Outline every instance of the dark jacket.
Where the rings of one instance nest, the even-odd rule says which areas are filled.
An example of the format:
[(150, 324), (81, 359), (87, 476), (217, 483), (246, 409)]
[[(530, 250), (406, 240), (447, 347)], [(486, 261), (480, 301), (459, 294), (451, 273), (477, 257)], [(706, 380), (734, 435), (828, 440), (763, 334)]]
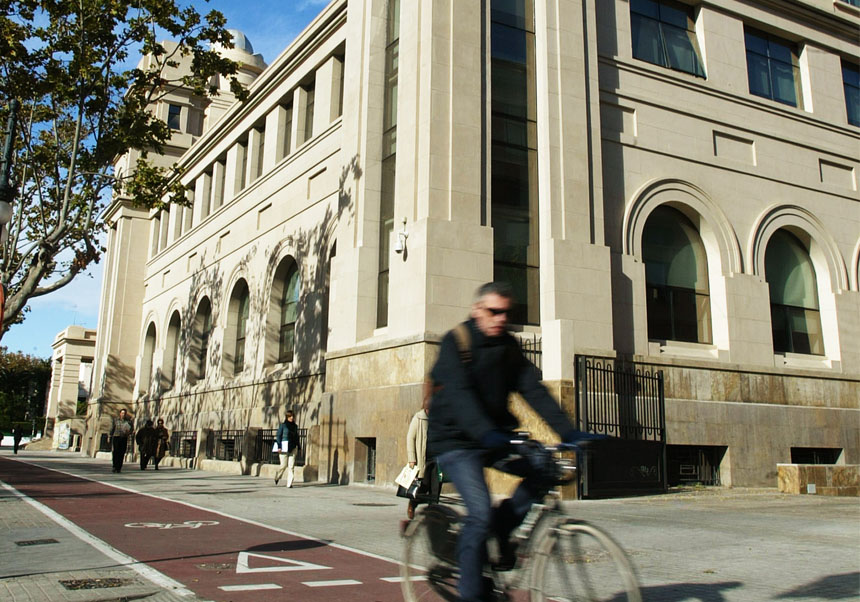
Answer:
[(135, 440), (138, 445), (138, 450), (140, 454), (147, 456), (153, 456), (156, 454), (158, 439), (158, 435), (155, 428), (151, 426), (144, 426), (136, 433)]
[(297, 448), (299, 443), (299, 439), (298, 428), (295, 422), (285, 421), (279, 426), (277, 434), (277, 441), (279, 448), (280, 448), (283, 441), (287, 441), (288, 446), (286, 451), (290, 452)]
[(561, 436), (575, 429), (557, 402), (540, 382), (535, 368), (523, 355), (516, 339), (508, 333), (495, 337), (486, 337), (478, 328), (473, 318), (465, 322), (469, 330), (471, 345), (471, 360), (464, 366), (453, 331), (446, 334), (442, 341), (439, 356), (429, 375), (435, 384), (442, 386), (433, 396), (429, 417), (428, 442), (429, 454), (434, 456), (456, 449), (481, 449), (480, 439), (491, 430), (513, 431), (519, 423), (508, 409), (508, 397), (511, 392), (519, 392), (534, 410)]

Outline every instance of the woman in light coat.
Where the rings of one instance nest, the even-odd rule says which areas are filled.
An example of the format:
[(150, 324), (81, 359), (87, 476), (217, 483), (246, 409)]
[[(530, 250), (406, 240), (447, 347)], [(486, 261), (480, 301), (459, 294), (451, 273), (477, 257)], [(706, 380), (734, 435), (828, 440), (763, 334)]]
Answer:
[[(428, 418), (427, 409), (429, 405), (429, 398), (425, 398), (422, 409), (415, 413), (411, 420), (407, 434), (407, 460), (410, 468), (417, 466), (418, 470), (417, 478), (423, 479), (426, 461), (426, 454), (428, 423)], [(410, 499), (407, 508), (407, 514), (408, 518), (413, 519), (415, 508), (418, 505), (416, 500)]]

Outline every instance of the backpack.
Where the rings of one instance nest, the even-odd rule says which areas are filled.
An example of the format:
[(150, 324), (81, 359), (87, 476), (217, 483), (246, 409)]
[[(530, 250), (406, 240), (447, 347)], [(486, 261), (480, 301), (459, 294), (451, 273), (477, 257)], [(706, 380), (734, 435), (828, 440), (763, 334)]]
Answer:
[[(452, 330), (461, 360), (467, 370), (468, 370), (472, 360), (471, 341), (471, 335), (467, 326), (465, 323), (460, 323)], [(433, 382), (429, 375), (425, 376), (423, 387), (422, 401), (424, 406), (429, 413), (429, 407), (434, 394), (441, 390), (442, 386)]]

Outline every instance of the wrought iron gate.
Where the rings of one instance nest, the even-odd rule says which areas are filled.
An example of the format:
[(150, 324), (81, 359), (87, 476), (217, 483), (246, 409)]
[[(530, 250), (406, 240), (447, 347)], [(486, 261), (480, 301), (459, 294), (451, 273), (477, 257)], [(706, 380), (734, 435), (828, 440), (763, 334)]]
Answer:
[(613, 439), (593, 445), (594, 452), (586, 455), (582, 463), (580, 475), (580, 496), (590, 498), (634, 493), (663, 492), (667, 489), (666, 472), (665, 409), (663, 373), (650, 366), (609, 358), (577, 355), (575, 360), (576, 418), (580, 429), (589, 432), (610, 435)]

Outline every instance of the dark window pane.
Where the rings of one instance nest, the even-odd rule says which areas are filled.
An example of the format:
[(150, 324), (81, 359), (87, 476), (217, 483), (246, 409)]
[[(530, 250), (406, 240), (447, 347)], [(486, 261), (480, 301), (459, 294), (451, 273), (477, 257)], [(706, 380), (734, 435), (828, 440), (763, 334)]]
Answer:
[(764, 56), (768, 56), (768, 43), (766, 38), (753, 31), (747, 29), (745, 32), (745, 45), (748, 52), (752, 52)]
[(661, 3), (660, 8), (660, 20), (664, 23), (673, 25), (685, 29), (690, 26), (689, 13), (690, 13), (689, 8), (670, 4), (671, 3)]
[(797, 106), (797, 100), (795, 84), (795, 75), (792, 66), (772, 60), (771, 65), (771, 71), (773, 90), (773, 99), (792, 106)]
[(654, 0), (631, 0), (630, 7), (632, 12), (647, 16), (655, 19), (659, 19), (659, 8), (658, 3)]
[(860, 88), (856, 88), (845, 85), (845, 91), (846, 107), (848, 122), (853, 125), (860, 126)]
[(520, 64), (525, 66), (527, 58), (526, 43), (526, 33), (522, 30), (513, 28), (498, 24), (492, 24), (491, 54), (492, 58)]
[(520, 119), (512, 119), (494, 115), (492, 119), (492, 140), (501, 144), (523, 147), (524, 148), (528, 147), (528, 132), (527, 123)]
[(492, 21), (523, 29), (527, 28), (526, 13), (526, 0), (493, 0), (491, 8), (491, 17)]
[(784, 63), (791, 64), (793, 63), (793, 56), (791, 47), (787, 44), (774, 40), (772, 37), (768, 42), (768, 54), (770, 58)]
[(659, 23), (657, 21), (637, 15), (631, 15), (632, 41), (633, 56), (638, 59), (662, 66), (668, 66), (664, 55), (660, 33)]
[(686, 30), (664, 25), (662, 29), (665, 37), (666, 48), (669, 58), (670, 66), (675, 69), (695, 75), (704, 76), (704, 71), (700, 63), (692, 35)]
[(528, 118), (528, 83), (527, 72), (524, 66), (506, 62), (494, 60), (492, 64), (492, 108), (493, 112), (524, 118)]
[(510, 207), (517, 207), (527, 212), (529, 205), (529, 181), (528, 154), (527, 150), (498, 145), (492, 145), (492, 185), (493, 203)]
[(767, 58), (748, 52), (747, 53), (748, 77), (750, 93), (767, 98), (772, 98), (770, 83), (770, 77)]
[(860, 88), (860, 67), (847, 63), (843, 60), (842, 65), (843, 82), (856, 88)]

